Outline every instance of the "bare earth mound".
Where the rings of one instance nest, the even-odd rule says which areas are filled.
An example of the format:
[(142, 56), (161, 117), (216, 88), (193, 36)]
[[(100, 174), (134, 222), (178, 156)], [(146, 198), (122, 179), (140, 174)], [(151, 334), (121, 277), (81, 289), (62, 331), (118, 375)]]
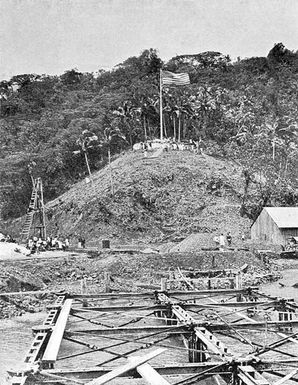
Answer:
[(99, 240), (107, 237), (116, 242), (130, 242), (138, 240), (144, 243), (157, 242), (177, 242), (193, 233), (207, 234), (210, 239), (222, 232), (231, 231), (234, 238), (244, 231), (248, 233), (250, 224), (248, 219), (240, 217), (239, 211), (243, 185), (243, 179), (240, 168), (232, 162), (217, 159), (210, 156), (202, 156), (188, 152), (172, 152), (160, 154), (156, 159), (144, 158), (142, 154), (130, 152), (120, 156), (112, 162), (113, 194), (111, 190), (109, 166), (93, 174), (94, 185), (88, 184), (83, 181), (75, 185), (67, 192), (47, 205), (46, 209), (49, 226), (48, 234), (66, 236), (70, 236), (74, 242), (79, 235), (85, 236), (88, 245), (97, 244)]

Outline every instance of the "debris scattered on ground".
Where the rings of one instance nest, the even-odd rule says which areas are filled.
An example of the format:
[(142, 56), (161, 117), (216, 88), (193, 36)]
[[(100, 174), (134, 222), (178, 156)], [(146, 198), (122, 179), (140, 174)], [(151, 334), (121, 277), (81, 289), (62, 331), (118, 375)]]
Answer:
[[(268, 262), (264, 264), (251, 252), (240, 251), (236, 252), (232, 251), (221, 252), (217, 251), (204, 252), (164, 253), (159, 253), (148, 248), (148, 253), (136, 253), (132, 255), (125, 253), (113, 253), (109, 250), (101, 252), (90, 258), (88, 254), (61, 253), (61, 258), (37, 259), (21, 261), (1, 261), (0, 287), (1, 293), (20, 291), (36, 290), (36, 295), (14, 296), (0, 297), (0, 318), (4, 318), (22, 314), (26, 312), (37, 312), (44, 308), (54, 297), (51, 293), (64, 291), (72, 293), (81, 293), (83, 289), (91, 293), (103, 292), (106, 287), (107, 273), (109, 278), (109, 285), (113, 291), (136, 291), (134, 292), (153, 290), (160, 287), (161, 278), (169, 278), (178, 268), (182, 271), (220, 269), (236, 269), (241, 270), (246, 263), (247, 268), (242, 281), (245, 286), (254, 286), (277, 279), (280, 275), (279, 267), (272, 263)], [(37, 290), (43, 290), (49, 294), (40, 295)], [(214, 284), (220, 285), (219, 281)]]

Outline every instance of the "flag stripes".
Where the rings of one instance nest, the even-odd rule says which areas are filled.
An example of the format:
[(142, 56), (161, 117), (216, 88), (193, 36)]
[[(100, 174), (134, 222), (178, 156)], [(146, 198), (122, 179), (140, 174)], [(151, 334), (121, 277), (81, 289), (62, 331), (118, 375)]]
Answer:
[(165, 85), (185, 85), (190, 84), (190, 81), (188, 73), (178, 73), (176, 74), (169, 71), (163, 71), (161, 72), (162, 78), (162, 84)]

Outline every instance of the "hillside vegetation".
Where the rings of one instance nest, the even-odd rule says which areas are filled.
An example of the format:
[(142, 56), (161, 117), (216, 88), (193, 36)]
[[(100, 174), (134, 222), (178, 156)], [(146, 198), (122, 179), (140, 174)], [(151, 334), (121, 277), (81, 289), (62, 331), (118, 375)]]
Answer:
[[(144, 233), (149, 230), (155, 238), (164, 238), (168, 232), (179, 230), (187, 233), (196, 225), (198, 231), (212, 231), (221, 226), (208, 215), (209, 206), (204, 198), (214, 171), (229, 198), (220, 196), (220, 205), (226, 198), (228, 206), (234, 201), (240, 214), (253, 220), (264, 205), (296, 205), (298, 201), (297, 185), (298, 55), (279, 43), (272, 48), (267, 57), (246, 59), (231, 63), (229, 57), (216, 52), (177, 56), (164, 64), (153, 49), (146, 50), (137, 57), (131, 57), (110, 71), (99, 70), (97, 74), (85, 73), (72, 69), (59, 76), (28, 74), (17, 75), (8, 81), (0, 82), (1, 107), (0, 112), (0, 142), (1, 218), (5, 220), (24, 215), (32, 192), (28, 163), (34, 177), (41, 176), (44, 184), (46, 201), (50, 201), (67, 191), (75, 183), (84, 179), (87, 173), (84, 157), (78, 141), (85, 130), (97, 138), (95, 144), (87, 149), (91, 170), (95, 175), (94, 191), (81, 182), (49, 205), (48, 213), (50, 220), (64, 231), (94, 234), (104, 230)], [(191, 154), (164, 154), (161, 161), (149, 165), (136, 155), (128, 154), (114, 161), (115, 194), (110, 196), (108, 184), (109, 173), (102, 168), (107, 166), (108, 154), (114, 156), (131, 148), (134, 143), (159, 136), (159, 72), (161, 67), (169, 71), (190, 73), (190, 86), (164, 88), (163, 96), (165, 136), (183, 140), (204, 138), (209, 154), (225, 159), (226, 162), (196, 158)], [(241, 177), (236, 181), (233, 175), (233, 166)], [(219, 197), (211, 192), (216, 207)], [(222, 214), (219, 210), (216, 220), (220, 222)]]
[(61, 236), (69, 236), (75, 241), (81, 234), (89, 241), (103, 239), (107, 237), (127, 243), (135, 238), (144, 243), (177, 241), (192, 233), (206, 233), (211, 240), (222, 232), (231, 231), (234, 237), (240, 236), (241, 232), (249, 232), (250, 220), (240, 217), (241, 200), (244, 186), (241, 168), (234, 163), (222, 160), (206, 155), (202, 156), (188, 151), (172, 151), (161, 154), (158, 158), (145, 158), (141, 152), (130, 152), (120, 156), (111, 164), (112, 170), (114, 194), (111, 190), (109, 166), (93, 174), (94, 186), (83, 181), (76, 184), (68, 191), (46, 205), (46, 211), (49, 222), (48, 233), (55, 235), (58, 231)]

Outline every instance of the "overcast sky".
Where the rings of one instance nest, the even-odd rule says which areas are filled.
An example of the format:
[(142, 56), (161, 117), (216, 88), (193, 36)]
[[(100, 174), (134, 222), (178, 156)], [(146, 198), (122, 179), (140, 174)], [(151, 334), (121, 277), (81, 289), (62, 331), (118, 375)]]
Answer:
[(81, 71), (91, 72), (103, 68), (108, 69), (121, 62), (130, 56), (139, 55), (141, 51), (147, 48), (156, 48), (161, 58), (166, 60), (177, 54), (189, 54), (207, 51), (218, 51), (231, 56), (234, 60), (238, 57), (266, 56), (275, 43), (282, 42), (290, 50), (298, 50), (298, 0), (0, 0), (0, 79), (9, 78), (15, 74), (34, 73), (60, 74), (69, 69), (76, 68)]

